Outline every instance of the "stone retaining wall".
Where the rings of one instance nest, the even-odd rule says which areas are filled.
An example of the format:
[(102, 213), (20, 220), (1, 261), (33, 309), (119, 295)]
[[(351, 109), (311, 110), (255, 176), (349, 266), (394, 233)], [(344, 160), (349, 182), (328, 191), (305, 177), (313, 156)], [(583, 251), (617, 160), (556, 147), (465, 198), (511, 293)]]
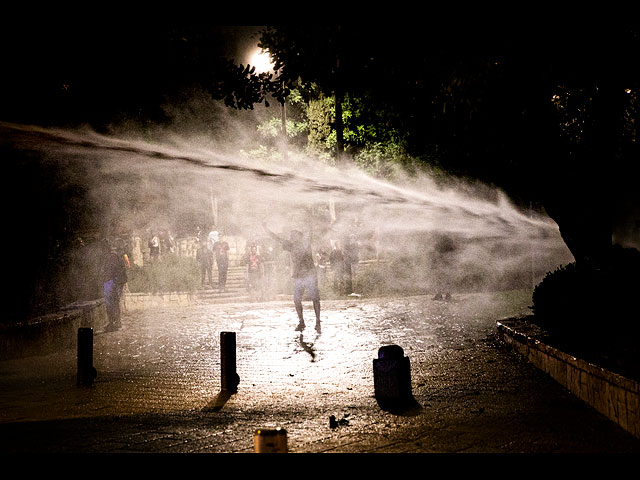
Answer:
[(171, 306), (187, 306), (193, 304), (195, 300), (195, 294), (187, 292), (173, 292), (169, 293), (156, 293), (152, 294), (146, 293), (127, 293), (123, 295), (122, 304), (122, 309), (123, 313), (128, 311), (141, 310), (151, 308)]
[(74, 303), (68, 306), (59, 312), (38, 317), (24, 322), (8, 325), (0, 325), (0, 360), (20, 358), (37, 355), (45, 355), (62, 349), (77, 348), (77, 330), (82, 327), (87, 327), (102, 331), (108, 322), (104, 300), (100, 300)]
[(549, 375), (579, 398), (616, 423), (636, 437), (640, 438), (640, 383), (614, 373), (558, 350), (511, 328), (507, 322), (497, 322), (498, 329), (506, 343), (525, 357), (535, 366)]

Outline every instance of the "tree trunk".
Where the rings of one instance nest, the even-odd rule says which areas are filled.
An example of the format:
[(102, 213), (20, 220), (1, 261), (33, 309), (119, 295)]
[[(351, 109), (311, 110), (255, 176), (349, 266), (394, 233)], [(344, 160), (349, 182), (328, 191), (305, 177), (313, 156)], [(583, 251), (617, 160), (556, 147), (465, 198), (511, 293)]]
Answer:
[(286, 115), (286, 100), (282, 102), (282, 109), (281, 122), (282, 126), (281, 131), (282, 138), (281, 139), (281, 146), (283, 157), (285, 161), (288, 159), (288, 144), (287, 133), (286, 120), (287, 122)]
[(341, 163), (343, 161), (344, 147), (344, 129), (343, 120), (342, 103), (343, 99), (342, 97), (342, 93), (336, 92), (335, 97), (335, 117), (336, 139), (336, 157), (337, 163)]

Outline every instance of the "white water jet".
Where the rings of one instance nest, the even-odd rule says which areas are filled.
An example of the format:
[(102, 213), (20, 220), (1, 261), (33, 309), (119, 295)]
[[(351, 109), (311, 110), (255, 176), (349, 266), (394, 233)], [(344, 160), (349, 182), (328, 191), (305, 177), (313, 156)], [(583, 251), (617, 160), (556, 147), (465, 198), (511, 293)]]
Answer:
[[(69, 130), (0, 123), (0, 128), (16, 149), (37, 151), (45, 161), (59, 162), (71, 180), (87, 185), (91, 202), (102, 205), (113, 205), (112, 212), (128, 219), (128, 224), (148, 228), (141, 224), (143, 217), (152, 223), (189, 209), (202, 210), (213, 194), (226, 200), (227, 215), (238, 219), (250, 235), (261, 230), (260, 223), (266, 219), (272, 229), (284, 232), (292, 228), (306, 228), (308, 206), (332, 202), (343, 207), (342, 213), (318, 241), (325, 242), (352, 233), (354, 226), (375, 236), (380, 253), (417, 259), (413, 264), (417, 269), (433, 252), (433, 244), (445, 234), (455, 241), (455, 262), (449, 268), (459, 276), (468, 275), (480, 268), (489, 285), (505, 271), (529, 272), (532, 287), (545, 272), (572, 260), (555, 223), (547, 216), (518, 210), (503, 193), (494, 190), (493, 195), (476, 196), (468, 186), (461, 184), (442, 187), (426, 174), (393, 183), (374, 178), (355, 168), (336, 168), (302, 155), (289, 153), (289, 164), (251, 159), (239, 154), (224, 153), (201, 137), (167, 136), (163, 142), (148, 141), (137, 138), (102, 135), (88, 129)], [(123, 205), (135, 205), (135, 211), (123, 209)], [(419, 280), (426, 281), (427, 274), (423, 271)]]

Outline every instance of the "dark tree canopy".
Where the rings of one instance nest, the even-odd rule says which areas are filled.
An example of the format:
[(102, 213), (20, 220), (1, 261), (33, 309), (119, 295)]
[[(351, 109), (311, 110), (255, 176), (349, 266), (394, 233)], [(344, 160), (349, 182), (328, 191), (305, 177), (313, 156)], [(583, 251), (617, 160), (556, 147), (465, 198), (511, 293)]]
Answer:
[(387, 109), (389, 121), (407, 134), (412, 153), (417, 156), (437, 145), (442, 166), (452, 173), (474, 177), (501, 186), (513, 196), (541, 203), (556, 221), (575, 258), (594, 260), (606, 254), (615, 221), (634, 222), (638, 203), (630, 179), (638, 176), (638, 103), (640, 88), (637, 54), (640, 49), (640, 28), (621, 27), (593, 29), (591, 25), (518, 26), (494, 28), (486, 24), (457, 30), (450, 26), (426, 25), (421, 29), (364, 24), (337, 26), (307, 25), (270, 27), (261, 35), (262, 46), (272, 52), (280, 78), (289, 85), (299, 80), (317, 83), (327, 93), (344, 92), (365, 97)]
[(271, 26), (264, 30), (259, 41), (276, 59), (276, 74), (252, 75), (251, 66), (230, 63), (221, 26), (197, 24), (118, 23), (116, 35), (113, 25), (52, 23), (26, 29), (21, 26), (3, 32), (3, 58), (6, 74), (2, 76), (0, 90), (4, 120), (40, 123), (91, 123), (98, 128), (120, 115), (163, 122), (162, 104), (186, 86), (199, 85), (232, 107), (248, 108), (273, 96), (281, 101), (291, 86), (312, 82), (328, 95), (350, 94), (385, 115), (384, 125), (402, 132), (409, 152), (419, 158), (436, 149), (439, 166), (454, 174), (469, 176), (503, 187), (515, 200), (540, 202), (558, 223), (568, 246), (577, 258), (593, 257), (610, 243), (612, 224), (620, 221), (636, 229), (638, 201), (632, 181), (637, 177), (639, 80), (637, 54), (640, 49), (640, 29), (617, 24), (561, 23), (502, 24), (479, 21), (471, 26), (446, 22), (435, 16), (420, 23), (355, 23), (344, 25), (302, 24)]

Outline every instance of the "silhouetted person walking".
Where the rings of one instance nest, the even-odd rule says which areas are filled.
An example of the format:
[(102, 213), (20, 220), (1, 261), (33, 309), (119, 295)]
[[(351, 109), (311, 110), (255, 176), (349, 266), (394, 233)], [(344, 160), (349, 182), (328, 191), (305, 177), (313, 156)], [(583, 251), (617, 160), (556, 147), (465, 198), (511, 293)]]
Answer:
[(448, 301), (452, 299), (451, 290), (451, 277), (457, 248), (454, 241), (450, 236), (444, 235), (439, 235), (436, 239), (431, 258), (431, 263), (432, 271), (436, 277), (436, 292), (433, 300), (444, 300)]
[(212, 269), (212, 264), (213, 260), (212, 251), (208, 247), (205, 241), (201, 241), (196, 253), (196, 260), (198, 265), (200, 269), (201, 281), (201, 285), (204, 289), (205, 283), (205, 279), (208, 278), (209, 283), (213, 288)]
[(216, 262), (218, 271), (218, 288), (220, 292), (226, 292), (226, 286), (229, 263), (229, 252), (230, 248), (228, 242), (221, 239), (214, 243), (213, 250), (214, 248)]
[(158, 235), (153, 231), (149, 240), (148, 245), (150, 253), (150, 260), (153, 264), (155, 262), (159, 259), (160, 251), (160, 240)]
[(108, 331), (118, 330), (121, 326), (121, 320), (120, 301), (123, 289), (128, 280), (127, 276), (124, 252), (118, 252), (116, 248), (111, 248), (105, 241), (105, 258), (102, 266), (103, 288), (106, 310), (109, 323), (106, 329)]
[(352, 292), (346, 292), (344, 279), (345, 273), (345, 261), (342, 249), (338, 240), (335, 240), (329, 259), (332, 271), (333, 271), (333, 283), (334, 291), (339, 294), (348, 294)]
[(354, 235), (350, 235), (345, 243), (343, 251), (344, 259), (344, 288), (347, 295), (353, 293), (353, 283), (354, 265), (358, 263), (359, 259), (358, 245)]
[(302, 299), (305, 292), (309, 295), (313, 302), (316, 321), (315, 327), (318, 334), (321, 330), (320, 311), (320, 299), (317, 278), (317, 274), (311, 251), (311, 232), (306, 240), (303, 233), (297, 230), (291, 231), (289, 240), (283, 239), (268, 229), (265, 223), (263, 223), (264, 230), (273, 238), (281, 243), (283, 250), (288, 251), (291, 257), (293, 285), (294, 284), (293, 298), (295, 307), (299, 321), (296, 331), (301, 331), (305, 329), (305, 324), (303, 316)]
[(249, 252), (246, 254), (245, 261), (248, 267), (248, 290), (252, 298), (260, 300), (264, 299), (263, 290), (264, 264), (261, 256), (258, 252), (257, 245), (251, 245), (249, 248)]

